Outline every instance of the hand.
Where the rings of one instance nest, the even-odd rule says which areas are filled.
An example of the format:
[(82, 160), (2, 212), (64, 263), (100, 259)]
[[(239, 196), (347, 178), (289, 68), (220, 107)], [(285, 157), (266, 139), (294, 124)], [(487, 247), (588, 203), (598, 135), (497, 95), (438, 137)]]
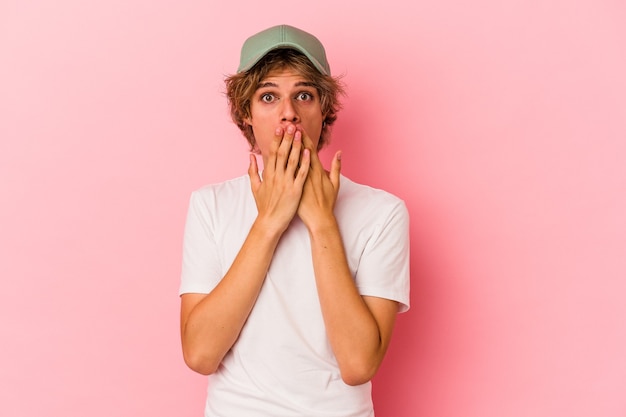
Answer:
[(306, 179), (300, 204), (297, 213), (310, 231), (322, 226), (329, 221), (335, 221), (333, 212), (340, 186), (341, 154), (339, 150), (333, 158), (330, 172), (327, 172), (322, 165), (317, 152), (308, 136), (303, 133), (303, 142), (306, 149), (310, 151), (310, 168)]
[(250, 155), (250, 164), (248, 172), (250, 177), (251, 187), (258, 210), (258, 218), (267, 224), (275, 231), (281, 233), (285, 230), (296, 213), (302, 194), (310, 163), (310, 151), (302, 146), (302, 132), (296, 131), (295, 126), (290, 125), (285, 129), (277, 127), (267, 158), (262, 181), (259, 175), (256, 155)]

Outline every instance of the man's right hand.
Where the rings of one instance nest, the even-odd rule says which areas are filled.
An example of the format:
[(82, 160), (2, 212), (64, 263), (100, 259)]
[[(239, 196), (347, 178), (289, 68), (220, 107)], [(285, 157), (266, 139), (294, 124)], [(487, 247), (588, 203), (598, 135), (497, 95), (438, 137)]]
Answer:
[(251, 154), (248, 173), (250, 177), (251, 187), (255, 200), (258, 212), (258, 220), (275, 231), (281, 233), (286, 229), (297, 211), (302, 195), (303, 187), (309, 171), (310, 161), (310, 151), (304, 148), (302, 142), (302, 132), (296, 130), (295, 125), (289, 125), (285, 128), (277, 127), (270, 151), (265, 162), (262, 180), (259, 174), (256, 156)]

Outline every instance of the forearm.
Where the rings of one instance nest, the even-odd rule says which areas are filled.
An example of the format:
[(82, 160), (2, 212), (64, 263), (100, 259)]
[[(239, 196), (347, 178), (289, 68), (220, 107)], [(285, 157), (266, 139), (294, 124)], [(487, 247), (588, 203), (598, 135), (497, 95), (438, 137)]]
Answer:
[(386, 350), (386, 341), (374, 316), (357, 289), (347, 263), (344, 247), (334, 216), (314, 230), (310, 230), (313, 263), (320, 303), (329, 340), (339, 365), (342, 377), (346, 383), (354, 385), (366, 382), (373, 377), (378, 368)]
[(229, 270), (217, 286), (197, 303), (183, 307), (181, 314), (181, 332), (183, 351), (186, 363), (193, 369), (204, 374), (209, 374), (215, 371), (223, 358), (235, 342), (255, 303), (262, 286), (280, 235), (257, 221), (253, 225), (244, 243)]

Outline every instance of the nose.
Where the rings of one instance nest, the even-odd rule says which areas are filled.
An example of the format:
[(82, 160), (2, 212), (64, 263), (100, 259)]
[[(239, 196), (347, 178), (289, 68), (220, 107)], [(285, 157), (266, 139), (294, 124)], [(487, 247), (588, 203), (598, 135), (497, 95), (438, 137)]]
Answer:
[(281, 121), (285, 122), (289, 122), (296, 123), (300, 120), (296, 107), (292, 101), (293, 100), (282, 100), (281, 117)]

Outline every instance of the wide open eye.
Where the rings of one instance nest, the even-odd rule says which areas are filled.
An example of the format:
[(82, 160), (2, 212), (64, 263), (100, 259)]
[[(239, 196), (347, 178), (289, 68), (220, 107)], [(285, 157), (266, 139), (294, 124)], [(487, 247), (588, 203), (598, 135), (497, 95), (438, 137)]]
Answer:
[(310, 101), (314, 98), (312, 94), (308, 92), (301, 92), (297, 94), (296, 99), (300, 101)]
[(260, 100), (265, 103), (270, 103), (274, 101), (275, 101), (275, 97), (273, 94), (269, 93), (265, 93), (260, 96)]

